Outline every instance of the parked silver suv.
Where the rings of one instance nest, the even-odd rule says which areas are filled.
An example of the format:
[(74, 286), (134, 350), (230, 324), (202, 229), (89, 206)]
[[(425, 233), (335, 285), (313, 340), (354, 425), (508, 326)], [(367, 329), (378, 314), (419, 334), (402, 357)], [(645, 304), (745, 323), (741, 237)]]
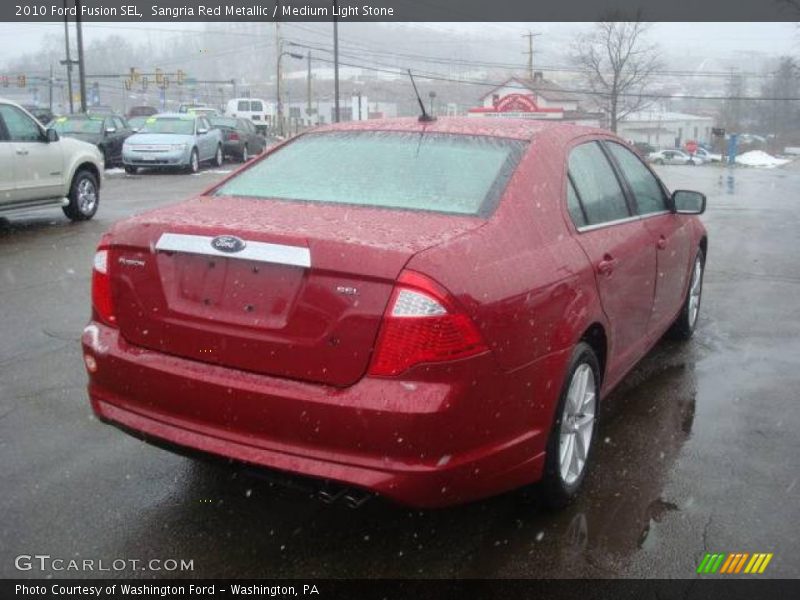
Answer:
[(97, 211), (104, 168), (103, 156), (96, 146), (75, 139), (61, 138), (55, 130), (45, 128), (28, 112), (16, 103), (0, 98), (0, 214), (16, 210), (60, 205), (67, 217), (74, 221), (90, 220)]

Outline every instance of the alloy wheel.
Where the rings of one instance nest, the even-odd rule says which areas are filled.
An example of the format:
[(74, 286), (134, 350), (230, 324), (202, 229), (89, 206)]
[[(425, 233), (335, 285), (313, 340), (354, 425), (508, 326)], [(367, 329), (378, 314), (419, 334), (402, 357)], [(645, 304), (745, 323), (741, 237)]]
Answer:
[(84, 178), (78, 183), (77, 198), (77, 204), (80, 211), (83, 215), (89, 215), (93, 213), (97, 202), (97, 191), (93, 182), (88, 178)]
[(562, 415), (559, 436), (559, 472), (562, 479), (567, 485), (571, 485), (579, 479), (585, 467), (594, 431), (594, 427), (597, 399), (595, 375), (590, 365), (584, 362), (574, 370), (565, 401)]
[(696, 322), (698, 314), (702, 290), (702, 280), (703, 264), (700, 256), (697, 256), (694, 267), (689, 292), (688, 319), (690, 328), (693, 328)]

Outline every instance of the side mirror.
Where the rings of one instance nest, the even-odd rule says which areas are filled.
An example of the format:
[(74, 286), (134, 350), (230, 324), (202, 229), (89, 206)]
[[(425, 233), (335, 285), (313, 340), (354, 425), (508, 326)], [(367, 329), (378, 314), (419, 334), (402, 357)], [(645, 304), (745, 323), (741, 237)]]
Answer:
[(114, 127), (107, 127), (105, 131), (106, 134), (112, 134), (116, 132), (116, 128)]
[(56, 142), (60, 140), (59, 135), (56, 130), (52, 128), (48, 128), (46, 131), (46, 143)]
[(206, 128), (198, 128), (197, 130), (197, 134), (200, 135), (204, 135), (208, 133), (210, 131)]
[(687, 190), (675, 190), (672, 195), (673, 212), (680, 214), (685, 214), (698, 215), (704, 213), (706, 205), (706, 196), (699, 192)]

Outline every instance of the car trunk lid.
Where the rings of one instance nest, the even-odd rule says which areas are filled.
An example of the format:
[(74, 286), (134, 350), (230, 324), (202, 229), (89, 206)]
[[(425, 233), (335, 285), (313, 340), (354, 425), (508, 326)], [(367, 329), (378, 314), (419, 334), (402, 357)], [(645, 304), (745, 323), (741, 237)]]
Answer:
[(114, 305), (122, 335), (132, 344), (191, 359), (271, 375), (344, 387), (358, 381), (367, 369), (380, 322), (397, 276), (413, 254), (480, 226), (484, 221), (478, 218), (344, 206), (219, 197), (201, 197), (182, 204), (141, 215), (114, 228), (110, 260)]

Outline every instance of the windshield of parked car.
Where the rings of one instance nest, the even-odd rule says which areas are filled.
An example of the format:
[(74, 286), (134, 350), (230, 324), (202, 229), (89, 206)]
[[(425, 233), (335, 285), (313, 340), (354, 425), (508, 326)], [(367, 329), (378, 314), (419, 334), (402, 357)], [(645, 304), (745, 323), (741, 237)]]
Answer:
[(423, 133), (363, 131), (308, 134), (293, 141), (222, 185), (215, 191), (216, 195), (236, 196), (395, 208), (469, 215), (485, 215), (493, 209), (520, 157), (524, 142), (492, 137)]
[(133, 117), (128, 120), (129, 126), (133, 129), (138, 130), (142, 128), (147, 118), (146, 116), (136, 116), (138, 117)]
[(194, 118), (168, 117), (152, 117), (145, 120), (143, 126), (139, 129), (139, 133), (171, 134), (190, 135), (194, 135)]
[(53, 128), (60, 134), (94, 134), (101, 133), (104, 120), (102, 119), (58, 117), (53, 124)]

